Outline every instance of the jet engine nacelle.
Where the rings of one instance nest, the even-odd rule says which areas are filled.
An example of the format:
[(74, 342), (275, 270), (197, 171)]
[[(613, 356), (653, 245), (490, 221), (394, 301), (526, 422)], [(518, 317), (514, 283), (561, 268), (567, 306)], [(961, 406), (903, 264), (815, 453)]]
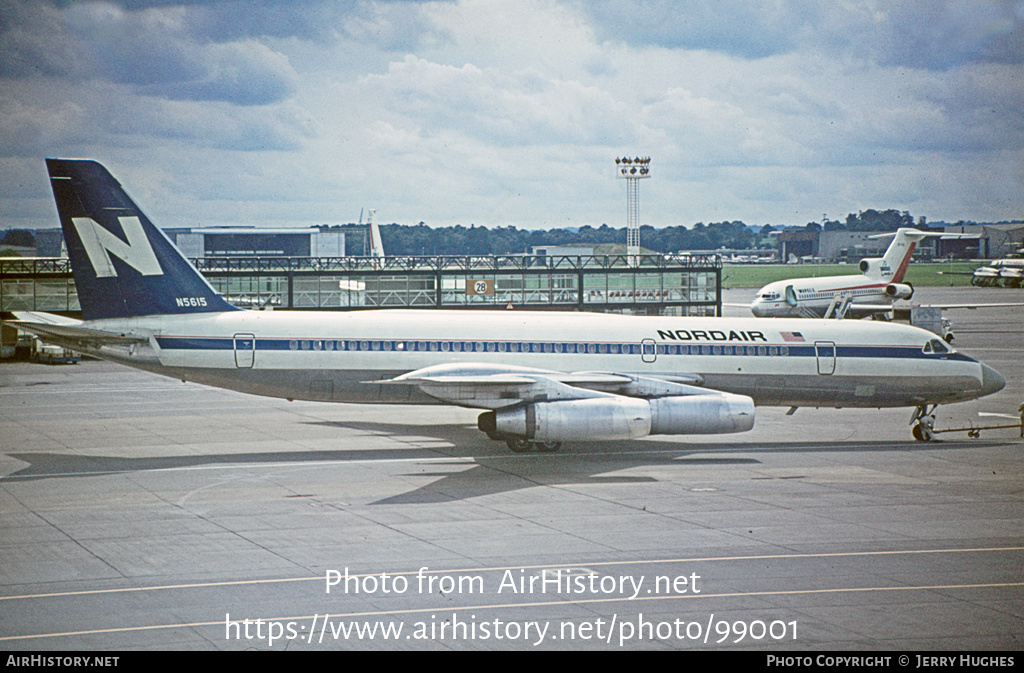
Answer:
[(495, 411), (494, 426), (498, 433), (544, 442), (633, 439), (653, 434), (713, 434), (749, 431), (754, 425), (754, 406), (751, 397), (730, 394), (701, 395), (661, 397), (648, 400), (622, 397), (603, 397), (535, 403)]
[(646, 400), (631, 398), (596, 397), (592, 398), (536, 403), (495, 411), (495, 427), (499, 433), (545, 442), (576, 440), (609, 440), (638, 438), (650, 434), (651, 422), (651, 408)]
[(894, 283), (886, 286), (885, 291), (887, 296), (897, 299), (910, 299), (914, 292), (914, 288), (910, 284)]
[(663, 397), (649, 400), (652, 411), (652, 425), (650, 434), (716, 434), (744, 432), (752, 429), (755, 417), (753, 400), (746, 396), (730, 394)]

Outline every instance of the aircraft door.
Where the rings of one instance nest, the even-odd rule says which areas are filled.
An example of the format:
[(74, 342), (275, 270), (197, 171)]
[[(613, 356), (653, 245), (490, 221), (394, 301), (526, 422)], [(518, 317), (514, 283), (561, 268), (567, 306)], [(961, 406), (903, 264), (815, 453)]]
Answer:
[(652, 363), (656, 361), (657, 345), (653, 339), (647, 338), (642, 340), (641, 345), (641, 354), (643, 362), (648, 363)]
[(796, 307), (797, 303), (797, 299), (794, 287), (795, 286), (789, 285), (785, 287), (785, 292), (784, 294), (786, 303), (791, 307)]
[(815, 342), (815, 347), (818, 373), (824, 375), (831, 375), (835, 372), (836, 356), (836, 348), (834, 342)]
[(252, 368), (254, 364), (255, 342), (255, 338), (253, 334), (235, 334), (233, 338), (233, 343), (235, 362), (237, 368)]

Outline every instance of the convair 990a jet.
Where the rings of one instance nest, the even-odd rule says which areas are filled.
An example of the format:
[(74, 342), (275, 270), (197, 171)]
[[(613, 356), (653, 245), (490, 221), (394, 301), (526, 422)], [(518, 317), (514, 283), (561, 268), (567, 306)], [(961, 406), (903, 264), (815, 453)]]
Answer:
[[(18, 313), (16, 325), (47, 340), (112, 361), (185, 380), (251, 393), (293, 399), (365, 403), (452, 404), (481, 410), (478, 425), (491, 439), (504, 440), (513, 451), (554, 450), (564, 441), (632, 439), (654, 434), (740, 433), (753, 427), (755, 405), (862, 407), (917, 407), (915, 418), (927, 419), (928, 406), (974, 399), (1000, 390), (1005, 382), (995, 370), (949, 348), (929, 332), (909, 326), (868, 322), (624, 316), (601, 314), (501, 311), (381, 310), (344, 313), (241, 310), (227, 303), (135, 205), (105, 168), (90, 160), (47, 160), (49, 172), (84, 317), (82, 322), (41, 313)], [(927, 425), (919, 423), (915, 435), (928, 439)]]
[[(883, 257), (862, 259), (859, 265), (861, 274), (776, 281), (765, 286), (758, 291), (751, 305), (752, 314), (759, 317), (774, 317), (819, 318), (842, 317), (860, 318), (890, 312), (895, 302), (901, 299), (911, 299), (914, 287), (904, 282), (904, 276), (917, 242), (929, 236), (950, 234), (927, 232), (901, 227), (895, 233), (894, 238)], [(894, 234), (880, 234), (871, 238), (887, 237)]]

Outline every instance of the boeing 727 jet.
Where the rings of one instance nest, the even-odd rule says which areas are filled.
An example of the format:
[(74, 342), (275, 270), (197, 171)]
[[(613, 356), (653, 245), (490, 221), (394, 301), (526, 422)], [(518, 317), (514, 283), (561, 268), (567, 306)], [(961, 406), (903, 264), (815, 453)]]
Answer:
[(632, 439), (654, 434), (680, 435), (742, 432), (753, 428), (756, 405), (835, 407), (915, 407), (916, 437), (928, 439), (929, 407), (974, 399), (1000, 390), (1006, 382), (995, 370), (951, 348), (925, 330), (898, 324), (825, 320), (760, 320), (755, 318), (645, 317), (599, 314), (505, 311), (379, 310), (354, 312), (241, 310), (227, 303), (144, 214), (103, 166), (93, 161), (50, 159), (47, 164), (84, 319), (74, 320), (44, 313), (17, 313), (15, 325), (49, 341), (114, 362), (185, 380), (260, 395), (327, 402), (449, 404), (480, 409), (478, 428), (515, 451), (554, 450), (564, 441)]
[[(860, 318), (891, 311), (896, 300), (911, 299), (914, 287), (904, 282), (904, 276), (916, 243), (928, 236), (953, 236), (949, 234), (926, 232), (908, 228), (901, 228), (896, 231), (892, 242), (882, 258), (864, 258), (859, 264), (861, 274), (776, 281), (765, 286), (758, 291), (751, 305), (752, 314), (759, 317), (813, 317), (817, 318), (844, 317)], [(871, 238), (887, 236), (894, 234), (881, 234)]]

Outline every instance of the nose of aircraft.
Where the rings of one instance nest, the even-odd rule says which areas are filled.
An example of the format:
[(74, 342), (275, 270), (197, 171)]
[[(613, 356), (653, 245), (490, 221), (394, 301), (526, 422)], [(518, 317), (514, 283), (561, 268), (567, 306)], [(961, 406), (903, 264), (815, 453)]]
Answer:
[(984, 396), (992, 394), (1002, 390), (1005, 386), (1006, 381), (1002, 375), (994, 369), (982, 363), (982, 380), (980, 396)]
[(764, 306), (759, 302), (755, 300), (751, 305), (751, 310), (754, 316), (759, 317), (766, 317), (766, 312)]

